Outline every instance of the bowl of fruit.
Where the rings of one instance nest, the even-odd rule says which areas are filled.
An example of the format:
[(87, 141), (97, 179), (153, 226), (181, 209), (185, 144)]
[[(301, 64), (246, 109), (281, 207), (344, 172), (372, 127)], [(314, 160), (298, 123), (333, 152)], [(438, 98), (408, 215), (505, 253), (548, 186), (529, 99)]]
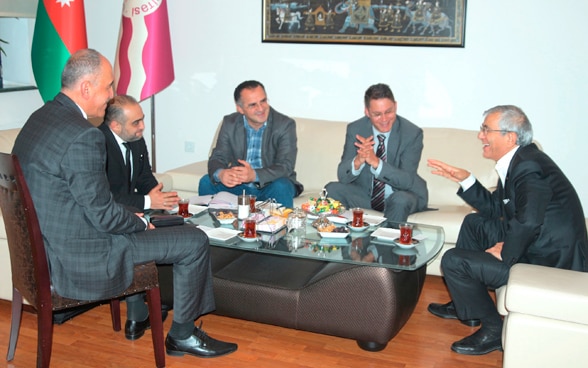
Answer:
[(306, 212), (311, 215), (318, 216), (322, 214), (330, 214), (339, 215), (345, 212), (345, 208), (340, 201), (329, 198), (325, 189), (324, 188), (319, 197), (312, 197), (306, 202), (301, 205), (302, 210)]

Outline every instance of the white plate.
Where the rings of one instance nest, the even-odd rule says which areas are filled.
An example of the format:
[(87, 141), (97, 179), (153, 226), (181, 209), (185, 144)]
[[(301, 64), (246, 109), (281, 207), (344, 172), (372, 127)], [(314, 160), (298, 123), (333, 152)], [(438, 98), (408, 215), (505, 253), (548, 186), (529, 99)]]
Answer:
[(372, 225), (364, 221), (364, 226), (360, 227), (355, 227), (350, 225), (351, 223), (350, 221), (347, 225), (349, 229), (353, 232), (361, 232), (366, 230)]
[(227, 218), (221, 219), (217, 217), (217, 213), (220, 212), (230, 212), (233, 213), (231, 211), (212, 211), (214, 218), (222, 224), (232, 224), (236, 219), (237, 221), (237, 216), (234, 215), (234, 212), (232, 218)]
[(348, 236), (349, 234), (349, 232), (319, 232), (320, 236), (324, 238), (344, 238)]
[[(189, 212), (191, 216), (190, 217), (194, 216), (208, 209), (208, 207), (199, 205), (189, 204), (188, 209)], [(176, 215), (178, 211), (178, 206), (176, 206), (169, 212)]]
[(234, 237), (238, 235), (239, 231), (233, 229), (221, 228), (210, 228), (202, 226), (199, 227), (207, 234), (207, 236), (211, 239), (225, 241)]
[(420, 243), (419, 240), (413, 238), (412, 240), (412, 244), (403, 244), (399, 242), (399, 238), (396, 238), (392, 240), (397, 246), (403, 249), (409, 249), (413, 248), (418, 244)]
[(371, 215), (365, 215), (364, 213), (363, 220), (369, 223), (371, 227), (372, 226), (377, 226), (381, 224), (385, 221), (388, 220), (384, 217)]
[(345, 225), (349, 222), (349, 219), (348, 218), (343, 216), (344, 215), (330, 215), (332, 216), (327, 216), (327, 219), (331, 222), (336, 224), (340, 224)]
[(261, 239), (261, 235), (257, 233), (255, 238), (248, 238), (244, 237), (242, 232), (239, 232), (237, 235), (239, 239), (245, 242), (255, 242)]
[(376, 229), (371, 235), (376, 238), (380, 240), (389, 241), (391, 242), (395, 239), (399, 237), (400, 233), (399, 229), (381, 228)]

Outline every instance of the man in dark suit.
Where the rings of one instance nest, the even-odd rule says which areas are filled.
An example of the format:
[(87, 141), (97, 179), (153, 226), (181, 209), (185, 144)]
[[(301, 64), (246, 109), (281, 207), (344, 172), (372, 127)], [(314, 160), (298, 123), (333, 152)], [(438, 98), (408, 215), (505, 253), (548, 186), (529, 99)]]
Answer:
[[(111, 191), (114, 197), (115, 201), (124, 205), (134, 212), (141, 212), (152, 209), (170, 210), (177, 205), (179, 198), (176, 192), (162, 192), (163, 184), (158, 182), (153, 174), (149, 161), (149, 156), (143, 135), (144, 129), (144, 113), (139, 103), (130, 95), (117, 95), (110, 100), (106, 109), (104, 122), (98, 127), (105, 136), (107, 157), (106, 162), (106, 171)], [(173, 267), (169, 265), (158, 265), (162, 306), (162, 317), (166, 318), (173, 305)], [(146, 326), (128, 319), (125, 324), (125, 337), (130, 340), (135, 340), (143, 336)], [(129, 179), (126, 160), (127, 150), (130, 164), (131, 178)]]
[(234, 96), (237, 112), (224, 117), (215, 147), (208, 162), (208, 174), (201, 178), (198, 191), (200, 195), (214, 194), (224, 190), (237, 195), (244, 193), (256, 195), (258, 200), (274, 199), (286, 207), (293, 207), (293, 199), (303, 191), (303, 186), (296, 179), (295, 167), (297, 154), (297, 138), (295, 121), (270, 107), (264, 86), (259, 81), (245, 81), (235, 88)]
[[(179, 198), (176, 192), (162, 192), (163, 184), (158, 182), (153, 174), (149, 161), (149, 156), (143, 135), (144, 129), (144, 114), (140, 105), (132, 96), (120, 95), (115, 97), (108, 103), (104, 121), (99, 127), (105, 136), (107, 153), (106, 172), (115, 201), (133, 208), (138, 212), (150, 209), (170, 210), (178, 205)], [(131, 181), (127, 177), (126, 155), (127, 145), (130, 151), (131, 165)]]
[(533, 134), (531, 124), (522, 110), (515, 106), (495, 106), (484, 113), (485, 118), (478, 137), (482, 142), (484, 157), (497, 161), (496, 168), (500, 179), (496, 190), (491, 193), (485, 188), (467, 171), (436, 160), (428, 161), (434, 173), (448, 178), (460, 184), (458, 195), (477, 210), (464, 219), (455, 248), (447, 251), (442, 258), (441, 266), (452, 301), (446, 304), (432, 303), (428, 308), (431, 313), (442, 318), (460, 319), (465, 325), (482, 327), (473, 334), (452, 344), (452, 350), (461, 354), (478, 355), (501, 349), (502, 320), (487, 289), (497, 289), (507, 283), (510, 269), (515, 263), (527, 263), (588, 272), (586, 261), (588, 249), (588, 240), (583, 210), (577, 194), (572, 185), (556, 164), (532, 142)]
[(392, 92), (387, 84), (377, 84), (369, 87), (364, 95), (365, 116), (348, 125), (342, 157), (337, 170), (338, 182), (328, 183), (326, 187), (329, 196), (340, 201), (347, 208), (356, 207), (369, 208), (384, 212), (384, 216), (391, 221), (405, 221), (411, 213), (425, 210), (428, 202), (428, 194), (426, 182), (416, 173), (423, 148), (423, 130), (397, 114), (397, 105)]
[[(167, 353), (173, 355), (217, 356), (231, 353), (237, 349), (236, 344), (214, 340), (193, 324), (194, 320), (214, 309), (208, 238), (200, 229), (189, 225), (156, 229), (143, 218), (141, 213), (136, 214), (114, 201), (105, 172), (106, 153), (104, 135), (88, 122), (88, 118), (103, 117), (108, 102), (113, 96), (114, 80), (112, 66), (106, 58), (94, 50), (84, 49), (73, 54), (66, 64), (61, 77), (62, 88), (57, 96), (32, 114), (16, 139), (13, 151), (19, 158), (33, 199), (44, 238), (51, 274), (51, 282), (61, 296), (85, 300), (107, 299), (123, 291), (132, 281), (134, 265), (151, 261), (164, 264), (173, 264), (174, 278), (174, 310), (173, 323), (165, 341)], [(141, 297), (127, 300), (128, 313), (134, 316), (143, 316), (135, 321), (148, 327), (147, 309)]]

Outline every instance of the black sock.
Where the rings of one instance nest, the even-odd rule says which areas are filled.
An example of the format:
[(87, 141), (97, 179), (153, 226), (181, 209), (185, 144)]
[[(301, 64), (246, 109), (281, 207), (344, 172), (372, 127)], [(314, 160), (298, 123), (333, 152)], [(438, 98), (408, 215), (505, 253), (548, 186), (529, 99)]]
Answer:
[(490, 316), (487, 316), (483, 318), (481, 318), (481, 323), (483, 328), (490, 328), (494, 330), (500, 330), (502, 329), (503, 321), (501, 316), (497, 313)]
[(194, 330), (194, 322), (180, 323), (173, 321), (170, 329), (169, 334), (172, 338), (179, 340), (183, 340), (189, 338), (193, 334)]
[(144, 299), (142, 294), (137, 294), (126, 297), (127, 309), (127, 319), (140, 322), (145, 320), (149, 317), (148, 308), (146, 304), (145, 305)]

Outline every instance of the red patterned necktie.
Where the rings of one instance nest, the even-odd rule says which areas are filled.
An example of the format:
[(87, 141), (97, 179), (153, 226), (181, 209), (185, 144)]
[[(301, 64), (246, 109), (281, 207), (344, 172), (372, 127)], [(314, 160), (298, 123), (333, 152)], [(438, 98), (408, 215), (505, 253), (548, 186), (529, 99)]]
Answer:
[[(374, 176), (373, 181), (373, 186), (371, 202), (371, 208), (380, 211), (384, 211), (385, 189), (385, 183), (379, 180)], [(376, 152), (377, 157), (379, 157), (382, 161), (386, 162), (386, 151), (384, 142), (385, 140), (385, 135), (379, 134), (377, 137), (379, 141)]]

